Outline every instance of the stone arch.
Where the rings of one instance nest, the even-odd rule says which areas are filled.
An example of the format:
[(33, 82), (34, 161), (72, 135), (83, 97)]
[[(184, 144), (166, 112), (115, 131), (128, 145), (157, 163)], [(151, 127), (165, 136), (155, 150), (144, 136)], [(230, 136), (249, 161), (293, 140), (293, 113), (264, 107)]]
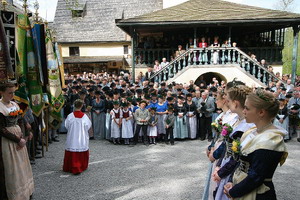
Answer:
[(219, 82), (220, 84), (222, 80), (223, 81), (227, 82), (227, 81), (226, 77), (219, 73), (215, 72), (207, 72), (202, 74), (195, 80), (195, 84), (198, 85), (201, 83), (199, 82), (205, 81), (205, 82), (207, 85), (211, 83), (213, 77), (215, 77)]

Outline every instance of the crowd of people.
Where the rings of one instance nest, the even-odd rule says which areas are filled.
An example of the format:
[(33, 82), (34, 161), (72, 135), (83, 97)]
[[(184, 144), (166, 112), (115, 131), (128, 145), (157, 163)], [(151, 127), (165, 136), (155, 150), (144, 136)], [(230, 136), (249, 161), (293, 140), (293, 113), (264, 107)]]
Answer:
[[(132, 81), (131, 75), (127, 73), (116, 74), (86, 74), (66, 76), (66, 86), (63, 90), (65, 104), (62, 110), (63, 121), (59, 130), (50, 129), (49, 142), (59, 142), (57, 133), (68, 133), (67, 138), (64, 166), (64, 170), (78, 175), (88, 167), (89, 147), (89, 140), (107, 139), (113, 144), (135, 145), (140, 142), (146, 145), (154, 145), (160, 142), (173, 145), (183, 140), (197, 139), (211, 141), (212, 145), (208, 149), (208, 158), (215, 163), (216, 167), (212, 174), (211, 189), (210, 195), (238, 197), (245, 194), (240, 192), (245, 186), (239, 182), (241, 177), (235, 179), (238, 163), (253, 162), (253, 159), (262, 162), (269, 162), (273, 169), (263, 168), (271, 173), (268, 173), (253, 184), (252, 188), (261, 185), (261, 180), (266, 186), (271, 188), (271, 196), (274, 189), (271, 181), (264, 182), (265, 179), (270, 179), (275, 169), (275, 164), (284, 153), (279, 154), (259, 151), (263, 155), (268, 154), (272, 160), (262, 160), (262, 156), (255, 154), (245, 161), (243, 156), (238, 158), (229, 150), (237, 143), (244, 145), (243, 140), (247, 143), (259, 132), (271, 131), (270, 140), (273, 133), (279, 134), (277, 141), (288, 141), (296, 135), (300, 143), (300, 138), (298, 128), (299, 123), (300, 85), (299, 75), (294, 85), (287, 74), (282, 77), (285, 82), (270, 83), (266, 88), (259, 88), (243, 86), (237, 86), (238, 80), (232, 83), (220, 82), (214, 77), (210, 83), (203, 82), (196, 85), (192, 80), (188, 84), (157, 82), (149, 79), (149, 75)], [(1, 118), (1, 147), (8, 146), (1, 149), (0, 173), (1, 179), (1, 194), (3, 198), (13, 195), (30, 196), (33, 190), (33, 179), (29, 159), (37, 156), (39, 145), (43, 145), (41, 138), (41, 120), (33, 115), (29, 108), (23, 118), (20, 118), (21, 110), (12, 98), (16, 87), (9, 83), (4, 83), (0, 89), (2, 98), (0, 106)], [(231, 134), (226, 137), (212, 125), (212, 121), (225, 126)], [(15, 172), (16, 168), (7, 169), (7, 165), (12, 166), (22, 166), (26, 174)], [(74, 133), (79, 129), (84, 139), (76, 142)], [(253, 142), (246, 151), (251, 155), (257, 148)], [(280, 152), (285, 152), (284, 144), (278, 143)], [(246, 137), (248, 130), (252, 130), (250, 138)], [(20, 192), (20, 185), (28, 190)], [(275, 147), (266, 146), (273, 151), (277, 151)], [(16, 180), (22, 177), (22, 183)], [(240, 143), (235, 141), (241, 137)], [(234, 185), (227, 183), (232, 180)], [(12, 161), (10, 155), (15, 155)], [(23, 146), (27, 145), (28, 152)], [(269, 122), (264, 125), (260, 122)]]
[[(212, 134), (211, 127), (206, 124), (210, 124), (222, 111), (216, 107), (216, 92), (226, 87), (225, 81), (220, 82), (215, 78), (208, 84), (203, 81), (197, 86), (191, 80), (189, 84), (179, 84), (174, 82), (169, 84), (163, 82), (159, 84), (148, 78), (153, 72), (151, 67), (145, 76), (139, 76), (134, 83), (130, 83), (130, 75), (125, 73), (120, 76), (105, 74), (97, 74), (99, 75), (87, 74), (67, 77), (68, 87), (63, 89), (66, 100), (64, 111), (65, 118), (72, 110), (72, 105), (76, 99), (80, 99), (84, 101), (83, 111), (90, 117), (93, 125), (90, 131), (91, 139), (106, 139), (110, 140), (115, 144), (123, 143), (130, 144), (134, 144), (143, 139), (146, 145), (147, 142), (156, 143), (156, 140), (165, 141), (166, 128), (163, 122), (169, 112), (167, 108), (172, 108), (175, 117), (174, 130), (174, 139), (194, 139), (198, 138), (212, 140)], [(270, 82), (268, 87), (264, 90), (272, 92), (273, 96), (280, 101), (280, 110), (274, 121), (275, 124), (286, 129), (289, 133), (285, 138), (286, 141), (290, 140), (295, 133), (299, 122), (299, 76), (294, 86), (287, 74), (282, 77), (285, 82)], [(145, 107), (147, 111), (144, 118), (147, 122), (140, 123), (139, 114)], [(98, 77), (92, 80), (89, 77)], [(128, 135), (128, 130), (133, 133)], [(100, 126), (105, 123), (107, 126)]]

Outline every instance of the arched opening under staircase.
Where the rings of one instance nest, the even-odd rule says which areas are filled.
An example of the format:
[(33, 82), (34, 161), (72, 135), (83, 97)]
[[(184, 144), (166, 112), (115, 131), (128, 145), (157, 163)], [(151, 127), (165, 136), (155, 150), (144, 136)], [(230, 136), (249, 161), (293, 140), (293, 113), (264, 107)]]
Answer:
[(219, 85), (220, 84), (222, 80), (223, 81), (227, 82), (227, 80), (222, 74), (215, 72), (209, 72), (202, 74), (195, 80), (195, 84), (198, 85), (202, 82), (205, 82), (208, 86), (211, 83), (214, 77), (219, 81)]

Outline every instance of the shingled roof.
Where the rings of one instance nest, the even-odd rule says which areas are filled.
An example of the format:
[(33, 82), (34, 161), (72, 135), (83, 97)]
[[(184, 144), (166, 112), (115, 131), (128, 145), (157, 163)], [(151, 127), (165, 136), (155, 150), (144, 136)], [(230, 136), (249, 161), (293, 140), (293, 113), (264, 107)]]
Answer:
[[(14, 12), (17, 14), (21, 14), (25, 12), (19, 7), (23, 7), (20, 5), (16, 2), (15, 1), (14, 5), (13, 5), (9, 3), (5, 6), (5, 10), (7, 11)], [(0, 5), (0, 10), (3, 10), (3, 6), (1, 2)]]
[[(121, 29), (116, 26), (115, 21), (116, 19), (129, 18), (137, 16), (162, 9), (163, 5), (163, 0), (78, 0), (79, 5), (75, 7), (68, 4), (68, 6), (65, 0), (58, 0), (56, 14), (55, 13), (54, 24), (57, 41), (61, 43), (93, 42), (101, 42), (124, 41), (126, 40), (125, 34)], [(83, 17), (72, 18), (72, 9), (77, 10), (82, 8), (86, 9)]]
[(268, 9), (240, 4), (230, 2), (221, 0), (191, 0), (184, 3), (180, 4), (176, 6), (165, 9), (135, 17), (122, 20), (117, 23), (120, 26), (126, 26), (126, 24), (141, 24), (145, 25), (150, 24), (154, 25), (175, 24), (182, 24), (183, 22), (192, 23), (200, 23), (204, 24), (213, 23), (236, 23), (256, 21), (263, 21), (268, 22), (277, 21), (283, 21), (300, 22), (300, 14), (296, 14), (282, 11)]

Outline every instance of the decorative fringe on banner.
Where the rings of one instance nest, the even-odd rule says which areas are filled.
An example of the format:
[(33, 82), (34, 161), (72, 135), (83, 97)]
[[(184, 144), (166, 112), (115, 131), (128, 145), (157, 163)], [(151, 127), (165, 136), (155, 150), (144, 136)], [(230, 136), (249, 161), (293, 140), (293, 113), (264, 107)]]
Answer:
[(46, 31), (46, 49), (47, 61), (48, 73), (49, 89), (50, 117), (49, 119), (51, 128), (58, 129), (62, 120), (62, 117), (60, 111), (62, 108), (64, 104), (64, 98), (62, 94), (62, 90), (61, 85), (59, 68), (58, 63), (58, 58), (54, 51), (54, 49), (51, 36), (50, 31), (48, 28)]
[(35, 55), (31, 28), (29, 20), (27, 16), (21, 13), (18, 17), (17, 27), (18, 35), (17, 41), (18, 53), (20, 61), (21, 69), (25, 72), (27, 76), (26, 83), (29, 91), (30, 105), (34, 115), (39, 116), (41, 113), (44, 106), (42, 99), (42, 87), (40, 84), (39, 71)]

